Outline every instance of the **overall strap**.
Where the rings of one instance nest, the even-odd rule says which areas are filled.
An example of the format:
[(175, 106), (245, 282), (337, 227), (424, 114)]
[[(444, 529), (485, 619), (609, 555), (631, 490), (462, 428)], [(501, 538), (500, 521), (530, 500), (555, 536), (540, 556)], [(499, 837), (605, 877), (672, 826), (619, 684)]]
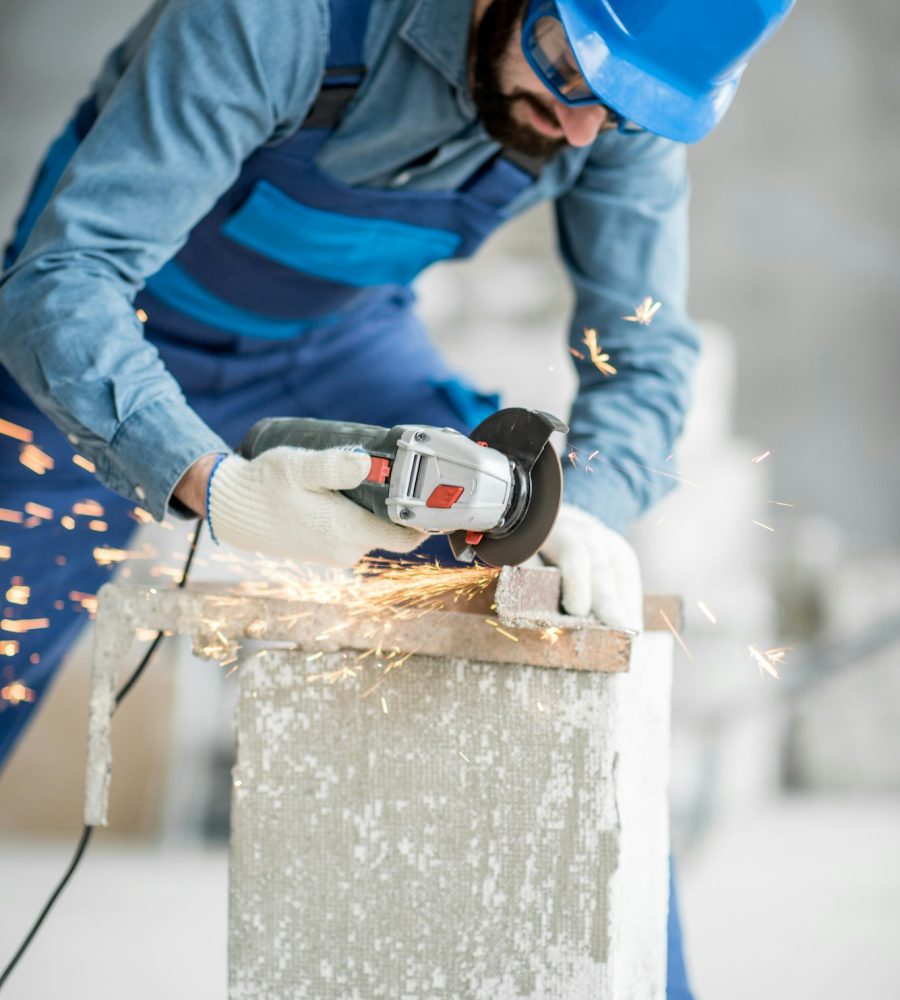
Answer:
[(301, 128), (330, 129), (335, 128), (358, 89), (367, 70), (362, 58), (371, 0), (330, 0), (331, 23), (330, 28), (329, 51), (324, 77), (318, 94)]
[[(330, 26), (329, 53), (320, 90), (301, 128), (306, 129), (332, 130), (338, 125), (346, 109), (355, 96), (366, 72), (363, 56), (365, 37), (372, 0), (330, 0)], [(508, 162), (532, 180), (538, 179), (547, 160), (511, 150), (503, 150), (497, 158)]]
[(548, 158), (529, 155), (513, 149), (505, 149), (498, 155), (503, 159), (511, 163), (533, 179), (537, 179), (548, 162)]

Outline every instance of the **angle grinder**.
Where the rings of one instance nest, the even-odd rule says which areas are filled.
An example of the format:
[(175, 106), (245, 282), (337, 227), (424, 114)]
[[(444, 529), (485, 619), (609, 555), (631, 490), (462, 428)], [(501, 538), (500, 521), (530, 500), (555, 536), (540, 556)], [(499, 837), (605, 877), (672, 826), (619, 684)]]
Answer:
[(476, 427), (469, 437), (453, 429), (407, 424), (386, 428), (374, 425), (307, 418), (267, 418), (254, 425), (240, 446), (240, 454), (249, 459), (277, 446), (291, 446), (317, 450), (347, 446), (367, 453), (371, 460), (368, 476), (359, 487), (341, 492), (350, 499), (379, 516), (430, 534), (447, 534), (455, 558), (466, 563), (477, 559), (490, 566), (517, 565), (534, 555), (545, 541), (558, 515), (562, 497), (562, 468), (555, 450), (548, 443), (552, 432), (568, 430), (564, 423), (547, 412), (522, 408), (507, 408), (494, 413)]

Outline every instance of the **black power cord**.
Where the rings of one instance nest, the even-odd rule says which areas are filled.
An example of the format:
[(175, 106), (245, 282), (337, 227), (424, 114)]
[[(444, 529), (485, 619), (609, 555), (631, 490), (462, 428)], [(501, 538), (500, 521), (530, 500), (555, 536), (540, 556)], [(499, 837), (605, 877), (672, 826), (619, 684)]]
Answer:
[[(58, 898), (65, 888), (78, 866), (91, 839), (95, 827), (85, 824), (73, 857), (65, 873), (44, 906), (28, 933), (0, 976), (0, 990), (7, 980), (29, 947)], [(157, 634), (140, 662), (115, 696), (113, 714), (144, 672), (164, 637), (161, 631)], [(197, 548), (203, 523), (201, 519), (194, 534), (181, 576), (177, 584), (177, 588), (184, 589)]]

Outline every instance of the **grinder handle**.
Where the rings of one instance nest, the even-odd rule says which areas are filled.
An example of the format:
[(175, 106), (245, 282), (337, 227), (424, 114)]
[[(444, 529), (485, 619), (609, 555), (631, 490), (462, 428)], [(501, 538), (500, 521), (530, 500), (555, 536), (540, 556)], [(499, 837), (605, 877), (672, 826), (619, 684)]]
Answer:
[[(238, 451), (244, 458), (251, 459), (270, 449), (281, 446), (297, 447), (312, 450), (323, 450), (336, 447), (352, 448), (365, 451), (368, 455), (384, 458), (392, 463), (397, 452), (397, 443), (403, 431), (402, 426), (389, 429), (376, 425), (309, 418), (265, 418), (254, 425), (242, 441)], [(389, 480), (382, 482), (365, 481), (360, 486), (340, 492), (356, 503), (386, 520), (390, 520), (386, 504), (389, 492)]]

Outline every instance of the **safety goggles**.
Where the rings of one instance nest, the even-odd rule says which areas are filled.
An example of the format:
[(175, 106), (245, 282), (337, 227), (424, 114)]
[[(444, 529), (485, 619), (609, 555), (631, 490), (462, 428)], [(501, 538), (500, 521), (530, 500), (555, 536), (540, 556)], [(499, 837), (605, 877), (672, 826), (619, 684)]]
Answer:
[(573, 106), (604, 105), (608, 114), (601, 130), (615, 129), (625, 132), (643, 132), (641, 127), (625, 119), (601, 100), (590, 88), (580, 69), (553, 0), (531, 0), (524, 19), (522, 31), (522, 47), (528, 63), (539, 78), (560, 102)]

